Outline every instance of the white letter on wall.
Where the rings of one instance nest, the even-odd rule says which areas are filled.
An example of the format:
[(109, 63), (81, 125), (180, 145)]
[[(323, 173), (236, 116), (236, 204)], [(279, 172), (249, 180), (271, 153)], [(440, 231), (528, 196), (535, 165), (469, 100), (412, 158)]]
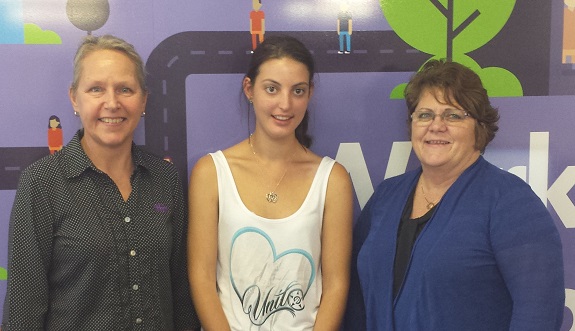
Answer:
[(549, 132), (530, 132), (530, 139), (529, 162), (529, 177), (528, 182), (532, 189), (547, 207), (548, 170), (549, 150)]
[(389, 160), (384, 179), (385, 179), (405, 173), (407, 166), (412, 147), (411, 142), (393, 142)]
[(567, 194), (575, 185), (575, 166), (568, 166), (550, 187), (547, 193), (548, 199), (551, 204), (566, 228), (575, 228), (575, 206)]
[(336, 156), (336, 160), (344, 166), (350, 174), (358, 201), (361, 209), (363, 208), (373, 193), (374, 190), (360, 144), (358, 143), (341, 143)]

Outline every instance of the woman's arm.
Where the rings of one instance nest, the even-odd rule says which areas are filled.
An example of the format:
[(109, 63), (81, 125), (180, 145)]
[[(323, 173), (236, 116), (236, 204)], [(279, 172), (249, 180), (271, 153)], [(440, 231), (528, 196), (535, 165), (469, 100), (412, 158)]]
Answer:
[(359, 253), (371, 229), (372, 216), (371, 211), (372, 206), (379, 201), (379, 186), (370, 198), (362, 210), (353, 228), (352, 253), (350, 271), (350, 280), (349, 293), (347, 301), (345, 314), (342, 328), (343, 330), (366, 331), (366, 310), (358, 270), (357, 262)]
[(321, 255), (322, 281), (322, 297), (314, 329), (315, 331), (326, 330), (339, 330), (345, 309), (349, 284), (350, 262), (351, 255), (353, 206), (352, 185), (349, 175), (344, 167), (336, 163), (331, 172), (328, 184), (324, 213), (321, 243), (322, 251)]
[(182, 182), (175, 168), (171, 169), (173, 178), (173, 195), (174, 203), (172, 219), (172, 254), (170, 266), (171, 272), (173, 306), (174, 322), (175, 330), (200, 330), (199, 321), (191, 300), (189, 283), (186, 276), (187, 270), (187, 266), (186, 253), (188, 216), (186, 203), (184, 197)]
[(188, 251), (188, 275), (190, 283), (192, 299), (204, 330), (208, 331), (213, 330), (219, 331), (224, 330), (231, 330), (222, 308), (216, 289), (216, 269), (218, 245), (218, 189), (215, 165), (210, 155), (201, 158), (194, 167), (190, 178), (189, 199)]
[(513, 308), (510, 327), (510, 331), (541, 330), (557, 330), (561, 328), (564, 305), (565, 287), (564, 289), (562, 247), (559, 235), (551, 216), (539, 198), (526, 186), (522, 189), (514, 189), (500, 199), (498, 205), (492, 213), (491, 230), (491, 240), (497, 263), (513, 301)]
[(30, 329), (39, 330), (44, 328), (44, 323), (49, 304), (48, 271), (50, 267), (52, 240), (53, 207), (49, 199), (50, 193), (42, 183), (33, 176), (29, 171), (25, 171), (22, 175), (16, 195), (10, 219), (9, 231), (8, 274), (8, 285), (3, 310), (2, 329), (7, 330), (12, 330), (12, 326), (19, 330)]

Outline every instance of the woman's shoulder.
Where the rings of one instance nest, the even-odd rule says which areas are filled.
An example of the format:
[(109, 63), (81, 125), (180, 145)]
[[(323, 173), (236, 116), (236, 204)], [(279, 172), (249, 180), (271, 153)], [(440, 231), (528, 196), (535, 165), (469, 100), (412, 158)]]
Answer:
[(377, 185), (376, 192), (390, 189), (395, 190), (402, 187), (411, 187), (421, 172), (421, 168), (417, 168), (417, 169), (405, 172), (405, 173), (384, 179)]
[(322, 160), (323, 163), (332, 164), (331, 170), (329, 174), (328, 185), (328, 193), (337, 194), (337, 196), (342, 196), (342, 194), (347, 192), (351, 193), (353, 189), (350, 174), (344, 166), (330, 158), (324, 157)]
[(49, 171), (58, 166), (58, 164), (62, 162), (62, 157), (61, 159), (62, 152), (52, 155), (47, 155), (33, 162), (23, 169), (24, 172), (33, 173), (43, 172), (45, 170)]
[(326, 162), (333, 163), (332, 170), (331, 169), (330, 179), (335, 179), (339, 181), (349, 181), (350, 179), (350, 174), (346, 168), (340, 163), (328, 157), (323, 157), (321, 161)]
[(525, 189), (531, 189), (529, 185), (523, 179), (516, 175), (498, 167), (487, 161), (483, 159), (483, 171), (477, 173), (477, 176), (481, 178), (481, 183), (488, 186), (493, 188), (498, 187), (499, 189), (504, 191), (509, 190), (513, 190), (518, 188)]
[(231, 160), (238, 158), (245, 158), (246, 153), (248, 155), (252, 154), (253, 151), (250, 145), (249, 140), (250, 139), (245, 139), (233, 145), (221, 150), (222, 154), (225, 156), (228, 161)]
[(253, 154), (247, 139), (240, 142), (221, 151), (221, 153), (223, 156), (230, 169), (235, 169), (245, 167), (249, 164), (251, 160), (247, 157)]
[(210, 153), (212, 154), (207, 154), (201, 157), (198, 160), (194, 165), (192, 169), (192, 175), (205, 176), (209, 174), (215, 173), (216, 169), (215, 166), (215, 162), (213, 156), (211, 155), (216, 153)]
[(48, 180), (58, 178), (57, 174), (60, 173), (60, 169), (64, 169), (63, 163), (64, 161), (62, 152), (59, 152), (53, 155), (48, 155), (41, 158), (29, 165), (21, 172), (21, 176), (24, 177), (40, 179)]
[(214, 160), (210, 154), (206, 154), (199, 159), (195, 164), (192, 170), (189, 183), (191, 192), (201, 192), (201, 194), (206, 194), (210, 191), (217, 187), (217, 171), (216, 166)]
[(135, 152), (136, 162), (143, 166), (153, 173), (164, 174), (170, 174), (177, 175), (177, 170), (175, 166), (169, 159), (160, 157), (138, 147)]

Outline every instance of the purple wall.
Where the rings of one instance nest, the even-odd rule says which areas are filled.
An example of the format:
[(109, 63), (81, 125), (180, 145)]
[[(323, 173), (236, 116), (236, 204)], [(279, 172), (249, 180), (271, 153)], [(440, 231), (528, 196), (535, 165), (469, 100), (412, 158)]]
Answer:
[[(404, 82), (429, 56), (414, 50), (396, 35), (384, 17), (378, 0), (349, 1), (353, 15), (352, 55), (337, 55), (338, 41), (335, 31), (338, 7), (332, 0), (292, 0), (267, 2), (263, 0), (267, 33), (285, 32), (301, 38), (312, 50), (318, 62), (319, 73), (311, 109), (311, 129), (315, 139), (312, 150), (338, 159), (351, 172), (357, 196), (356, 214), (375, 186), (387, 176), (417, 166), (413, 155), (399, 153), (390, 159), (393, 146), (409, 152), (405, 121), (404, 100), (392, 100), (389, 96), (395, 86)], [(161, 79), (151, 77), (152, 93), (146, 119), (137, 130), (137, 143), (155, 149), (163, 134), (157, 123), (165, 109), (172, 107), (183, 121), (174, 130), (181, 139), (173, 138), (169, 141), (178, 153), (173, 156), (185, 177), (198, 158), (209, 152), (227, 147), (247, 136), (248, 123), (244, 108), (240, 106), (240, 85), (250, 47), (249, 16), (252, 0), (194, 1), (110, 1), (110, 14), (106, 23), (93, 34), (112, 33), (134, 43), (150, 70), (166, 76)], [(575, 150), (573, 146), (575, 115), (575, 68), (561, 63), (562, 22), (563, 2), (536, 1), (527, 5), (518, 3), (509, 21), (496, 38), (469, 55), (481, 65), (503, 67), (514, 73), (523, 84), (525, 96), (492, 98), (501, 113), (500, 130), (484, 155), (489, 161), (524, 178), (547, 205), (560, 231), (564, 246), (567, 307), (575, 308), (575, 239), (572, 232), (575, 227), (575, 191)], [(66, 15), (66, 1), (13, 0), (25, 23), (34, 23), (42, 29), (52, 31), (61, 38), (61, 44), (17, 44), (5, 35), (22, 24), (11, 20), (0, 7), (0, 110), (4, 124), (0, 135), (0, 217), (0, 267), (6, 268), (7, 230), (18, 172), (40, 155), (47, 155), (46, 138), (48, 119), (53, 114), (61, 118), (66, 143), (80, 126), (69, 104), (67, 93), (72, 74), (72, 58), (78, 42), (87, 33), (73, 26)], [(571, 330), (573, 323), (572, 313), (567, 308), (562, 330)], [(0, 298), (4, 297), (6, 282), (0, 280)], [(194, 62), (206, 61), (208, 65), (195, 67)]]

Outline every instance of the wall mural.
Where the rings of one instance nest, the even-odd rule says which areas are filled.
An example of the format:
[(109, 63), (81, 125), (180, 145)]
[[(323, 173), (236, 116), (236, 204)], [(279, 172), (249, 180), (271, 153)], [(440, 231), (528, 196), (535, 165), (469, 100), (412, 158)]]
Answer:
[(253, 50), (263, 39), (275, 34), (290, 34), (302, 40), (312, 51), (317, 63), (316, 91), (310, 108), (313, 151), (335, 158), (349, 170), (354, 184), (357, 215), (379, 182), (417, 166), (407, 134), (406, 113), (402, 92), (411, 74), (429, 59), (449, 57), (470, 67), (480, 75), (501, 116), (499, 133), (485, 152), (486, 159), (529, 183), (553, 215), (563, 240), (567, 299), (562, 330), (575, 330), (571, 310), (575, 311), (575, 190), (575, 151), (572, 147), (575, 97), (575, 2), (571, 0), (534, 1), (396, 0), (269, 0), (175, 1), (63, 0), (10, 0), (0, 2), (0, 111), (4, 125), (0, 133), (0, 227), (0, 298), (4, 297), (6, 283), (7, 237), (10, 211), (21, 170), (34, 161), (58, 150), (70, 140), (80, 125), (66, 95), (72, 78), (72, 59), (79, 41), (87, 34), (115, 34), (133, 43), (146, 62), (150, 92), (145, 119), (136, 132), (136, 142), (154, 153), (173, 161), (185, 179), (194, 163), (206, 153), (229, 146), (247, 136), (253, 124), (240, 97), (241, 81)]

